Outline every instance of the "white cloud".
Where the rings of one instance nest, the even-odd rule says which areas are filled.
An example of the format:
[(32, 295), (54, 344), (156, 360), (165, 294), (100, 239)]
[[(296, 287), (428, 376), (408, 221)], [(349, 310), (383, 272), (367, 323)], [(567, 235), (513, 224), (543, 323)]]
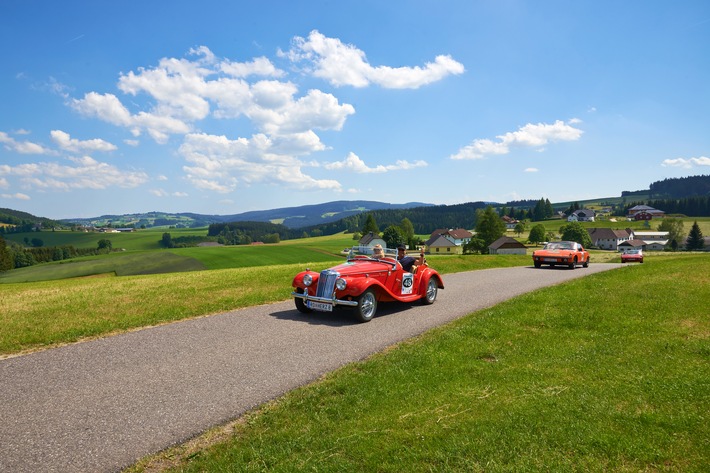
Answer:
[(49, 155), (56, 154), (55, 152), (38, 144), (28, 141), (17, 141), (6, 133), (4, 132), (0, 132), (0, 142), (10, 151), (16, 152), (20, 154), (26, 154)]
[(527, 124), (516, 131), (497, 136), (498, 141), (493, 141), (489, 139), (476, 139), (469, 145), (462, 148), (455, 154), (449, 157), (453, 159), (483, 159), (491, 155), (509, 154), (511, 147), (528, 147), (539, 148), (551, 142), (566, 141), (575, 141), (581, 138), (583, 131), (570, 125), (580, 123), (579, 119), (572, 119), (568, 123), (558, 120), (552, 124)]
[(535, 173), (539, 172), (539, 169), (537, 168), (531, 167), (524, 169), (524, 172), (529, 173)]
[(368, 167), (362, 159), (354, 153), (351, 152), (343, 161), (328, 163), (324, 165), (325, 168), (331, 170), (346, 170), (358, 173), (384, 173), (389, 171), (404, 170), (427, 166), (427, 162), (419, 160), (412, 163), (405, 160), (399, 160), (393, 165), (378, 165), (374, 167)]
[(336, 38), (328, 38), (314, 29), (307, 38), (295, 37), (290, 51), (282, 54), (294, 62), (306, 61), (313, 64), (312, 73), (336, 86), (349, 85), (355, 87), (364, 87), (374, 83), (384, 88), (403, 89), (414, 89), (440, 80), (452, 74), (458, 75), (464, 73), (464, 66), (447, 55), (438, 55), (433, 62), (428, 63), (423, 67), (406, 67), (374, 66), (370, 65), (364, 52), (352, 45), (345, 44)]
[(681, 158), (671, 159), (666, 159), (660, 164), (665, 167), (679, 167), (689, 169), (693, 168), (697, 166), (710, 166), (710, 158), (702, 156), (698, 158), (693, 157), (688, 159)]
[(318, 180), (306, 175), (301, 171), (302, 163), (294, 155), (281, 152), (278, 141), (261, 134), (255, 135), (250, 139), (242, 138), (231, 140), (224, 136), (201, 134), (189, 134), (179, 149), (179, 153), (189, 164), (183, 167), (189, 181), (197, 188), (222, 193), (228, 193), (240, 186), (246, 186), (256, 183), (268, 183), (288, 186), (300, 189), (323, 189), (340, 190), (340, 183), (333, 180)]
[(68, 151), (80, 153), (86, 152), (89, 153), (96, 151), (107, 152), (117, 150), (116, 146), (108, 142), (101, 139), (95, 139), (83, 141), (71, 138), (69, 134), (60, 130), (52, 130), (50, 133), (52, 140), (61, 148)]
[(26, 200), (31, 200), (31, 199), (28, 195), (21, 193), (16, 193), (14, 194), (0, 194), (0, 197), (7, 199)]
[(129, 188), (136, 187), (148, 181), (148, 177), (145, 173), (137, 171), (123, 171), (114, 166), (97, 161), (87, 155), (81, 158), (69, 158), (73, 165), (64, 165), (54, 162), (27, 163), (14, 166), (0, 165), (0, 176), (17, 176), (24, 187), (30, 188), (56, 190), (89, 189), (104, 189), (112, 187)]

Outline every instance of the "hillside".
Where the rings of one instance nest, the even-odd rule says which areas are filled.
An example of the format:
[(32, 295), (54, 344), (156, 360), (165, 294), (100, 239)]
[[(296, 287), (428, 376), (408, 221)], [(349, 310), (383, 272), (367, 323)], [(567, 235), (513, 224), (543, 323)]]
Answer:
[(431, 206), (432, 204), (414, 202), (402, 204), (393, 204), (375, 201), (333, 201), (320, 204), (255, 211), (226, 215), (210, 215), (191, 213), (176, 213), (157, 212), (116, 215), (106, 215), (89, 218), (76, 218), (61, 220), (66, 224), (75, 224), (100, 227), (104, 226), (123, 227), (132, 226), (139, 227), (173, 226), (179, 228), (187, 228), (204, 227), (213, 224), (241, 221), (266, 222), (281, 224), (290, 228), (311, 227), (332, 222), (364, 212), (385, 209), (402, 209)]

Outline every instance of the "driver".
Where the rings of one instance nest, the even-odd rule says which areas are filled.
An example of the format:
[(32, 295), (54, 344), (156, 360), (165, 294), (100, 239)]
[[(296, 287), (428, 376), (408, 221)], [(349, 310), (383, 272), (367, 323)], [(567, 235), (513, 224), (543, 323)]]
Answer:
[(418, 266), (424, 264), (424, 254), (423, 249), (420, 253), (419, 259), (410, 256), (406, 256), (406, 249), (404, 245), (399, 245), (397, 249), (398, 251), (397, 259), (400, 263), (405, 271), (410, 272)]

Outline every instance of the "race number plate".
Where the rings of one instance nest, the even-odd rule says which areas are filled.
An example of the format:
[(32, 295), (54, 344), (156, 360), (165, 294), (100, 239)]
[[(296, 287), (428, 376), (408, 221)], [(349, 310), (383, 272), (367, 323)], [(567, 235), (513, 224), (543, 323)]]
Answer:
[(544, 261), (547, 262), (555, 262), (558, 260), (555, 258), (544, 258)]
[(313, 301), (308, 301), (308, 307), (313, 310), (320, 311), (328, 312), (332, 312), (333, 308), (332, 304), (325, 303)]

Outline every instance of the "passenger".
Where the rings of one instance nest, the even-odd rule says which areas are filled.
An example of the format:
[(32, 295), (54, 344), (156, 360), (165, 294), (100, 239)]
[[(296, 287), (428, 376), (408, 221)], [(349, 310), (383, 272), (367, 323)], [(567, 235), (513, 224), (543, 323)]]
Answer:
[(406, 256), (406, 249), (404, 245), (398, 245), (398, 252), (397, 259), (400, 263), (405, 271), (409, 272), (413, 272), (418, 266), (424, 264), (424, 254), (423, 249), (420, 253), (419, 259), (410, 256)]
[(380, 244), (376, 244), (373, 248), (373, 256), (378, 259), (383, 258), (384, 256), (384, 252), (383, 248)]

